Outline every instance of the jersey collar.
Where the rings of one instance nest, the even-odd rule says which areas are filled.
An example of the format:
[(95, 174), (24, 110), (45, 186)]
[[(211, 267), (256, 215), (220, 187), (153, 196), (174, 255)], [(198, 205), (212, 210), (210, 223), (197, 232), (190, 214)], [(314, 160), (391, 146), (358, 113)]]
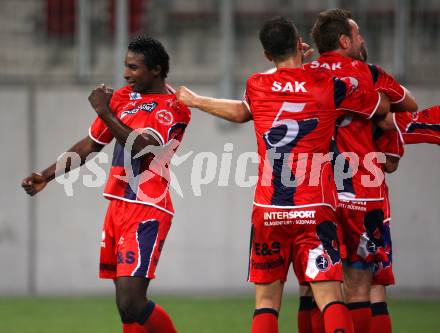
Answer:
[(342, 55), (340, 53), (333, 51), (329, 51), (331, 52), (325, 52), (321, 54), (318, 60), (319, 61), (323, 60), (330, 61), (328, 60), (335, 61), (341, 61), (350, 62), (354, 60), (350, 58)]

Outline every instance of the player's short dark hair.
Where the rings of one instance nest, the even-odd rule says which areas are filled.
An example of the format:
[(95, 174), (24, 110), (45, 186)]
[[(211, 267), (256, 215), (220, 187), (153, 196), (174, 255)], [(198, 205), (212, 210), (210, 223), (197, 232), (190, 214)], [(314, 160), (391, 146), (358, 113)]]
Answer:
[(266, 21), (260, 31), (259, 36), (262, 45), (265, 51), (277, 61), (282, 60), (291, 54), (295, 55), (297, 51), (297, 43), (299, 39), (299, 34), (296, 27), (292, 21), (283, 17), (279, 16)]
[(348, 20), (352, 18), (351, 12), (341, 9), (330, 9), (320, 13), (311, 30), (311, 34), (318, 49), (319, 53), (329, 52), (338, 49), (339, 36), (346, 35), (352, 38), (351, 31), (351, 27)]
[(156, 66), (160, 66), (161, 70), (161, 77), (166, 78), (169, 71), (169, 56), (161, 42), (153, 38), (146, 36), (138, 36), (131, 40), (128, 46), (128, 50), (135, 53), (142, 54), (144, 58), (145, 65), (151, 70), (156, 68)]

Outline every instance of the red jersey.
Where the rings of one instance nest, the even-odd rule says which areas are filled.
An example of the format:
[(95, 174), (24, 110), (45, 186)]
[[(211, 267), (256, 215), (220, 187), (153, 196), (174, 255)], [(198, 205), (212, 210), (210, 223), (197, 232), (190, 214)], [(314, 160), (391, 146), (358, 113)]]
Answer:
[[(115, 199), (153, 206), (170, 214), (174, 213), (172, 202), (168, 189), (169, 185), (169, 173), (168, 164), (182, 139), (185, 130), (190, 120), (190, 112), (188, 108), (177, 101), (175, 94), (141, 94), (133, 91), (131, 87), (127, 86), (113, 93), (110, 103), (110, 107), (113, 113), (126, 125), (138, 132), (145, 132), (155, 137), (161, 143), (161, 147), (147, 146), (148, 153), (139, 157), (130, 151), (131, 146), (125, 150), (123, 145), (117, 142), (115, 144), (110, 172), (104, 192), (104, 196), (109, 199)], [(89, 135), (95, 142), (105, 145), (112, 141), (113, 135), (103, 121), (98, 116), (89, 128)]]
[[(346, 200), (360, 200), (365, 201), (382, 200), (385, 194), (382, 185), (383, 178), (380, 165), (373, 140), (373, 124), (370, 120), (349, 114), (338, 119), (332, 149), (335, 155), (353, 153), (359, 158), (355, 163), (358, 167), (353, 166), (353, 161), (347, 157), (345, 170), (351, 170), (351, 177), (343, 180), (343, 186), (338, 188), (339, 198)], [(309, 68), (317, 70), (326, 70), (339, 77), (350, 76), (356, 78), (363, 89), (374, 89), (385, 93), (389, 98), (391, 103), (399, 103), (405, 96), (405, 91), (396, 80), (379, 67), (345, 57), (335, 52), (322, 53), (319, 59), (308, 64)]]
[(400, 134), (402, 141), (406, 144), (412, 144), (425, 143), (440, 144), (440, 106), (437, 105), (414, 113), (404, 112), (393, 114), (395, 124)]
[[(310, 68), (283, 68), (265, 73), (254, 74), (247, 81), (245, 101), (253, 117), (259, 155), (260, 159), (257, 185), (255, 193), (254, 204), (260, 206), (295, 208), (299, 206), (327, 205), (335, 208), (337, 197), (329, 149), (331, 139), (337, 117), (341, 115), (343, 110), (347, 110), (369, 119), (379, 104), (379, 95), (373, 90), (356, 89), (356, 81), (349, 78), (342, 80), (334, 78), (327, 72), (311, 70)], [(319, 158), (325, 155), (329, 158)]]

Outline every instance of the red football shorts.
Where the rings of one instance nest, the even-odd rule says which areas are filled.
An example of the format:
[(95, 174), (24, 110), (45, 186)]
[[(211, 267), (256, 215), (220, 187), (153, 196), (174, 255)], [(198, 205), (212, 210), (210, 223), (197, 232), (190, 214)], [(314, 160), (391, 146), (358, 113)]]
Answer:
[(300, 284), (307, 284), (308, 282), (333, 280), (342, 281), (342, 269), (338, 237), (338, 227), (333, 209), (327, 206), (316, 206), (304, 208), (290, 209), (267, 207), (262, 207), (254, 205), (252, 217), (248, 281), (255, 283), (270, 283), (277, 280), (286, 281), (289, 267), (292, 263), (295, 274)]
[(388, 258), (385, 252), (383, 239), (384, 205), (384, 201), (355, 201), (339, 200), (337, 215), (342, 227), (343, 239), (346, 250), (346, 258), (349, 264), (359, 262), (369, 264), (378, 261), (387, 261)]
[(384, 203), (384, 214), (383, 237), (384, 247), (385, 251), (388, 256), (388, 260), (384, 261), (380, 261), (376, 262), (374, 266), (373, 285), (391, 285), (395, 284), (395, 280), (392, 265), (392, 243), (390, 231), (390, 224), (391, 218), (390, 213), (390, 207), (388, 198), (385, 198)]
[(171, 225), (172, 215), (150, 206), (139, 204), (126, 202), (121, 200), (111, 200), (108, 208), (103, 227), (100, 258), (100, 278), (107, 278), (114, 279), (121, 276), (128, 276), (145, 277), (151, 279), (155, 278), (155, 272), (166, 237)]

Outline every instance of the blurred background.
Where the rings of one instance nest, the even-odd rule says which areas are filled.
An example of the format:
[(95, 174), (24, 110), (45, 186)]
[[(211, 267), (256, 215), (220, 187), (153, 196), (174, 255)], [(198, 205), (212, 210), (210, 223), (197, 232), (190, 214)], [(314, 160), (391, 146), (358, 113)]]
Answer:
[[(86, 135), (94, 114), (87, 101), (88, 94), (95, 85), (105, 83), (117, 88), (124, 84), (122, 77), (124, 55), (129, 38), (140, 33), (151, 34), (163, 42), (171, 56), (170, 84), (177, 86), (184, 84), (202, 94), (221, 97), (241, 98), (245, 81), (251, 73), (268, 69), (270, 65), (263, 57), (258, 38), (258, 30), (264, 20), (278, 14), (293, 18), (305, 41), (311, 42), (309, 32), (316, 15), (324, 9), (338, 7), (352, 10), (368, 46), (371, 62), (379, 64), (409, 87), (422, 107), (440, 103), (439, 87), (440, 83), (440, 2), (435, 0), (379, 0), (359, 1), (227, 0), (0, 0), (0, 149), (2, 158), (0, 180), (0, 295), (92, 295), (113, 293), (112, 282), (97, 279), (101, 226), (108, 202), (101, 196), (103, 183), (87, 188), (82, 181), (84, 176), (95, 176), (89, 169), (83, 168), (70, 196), (66, 195), (63, 186), (54, 181), (35, 198), (28, 198), (20, 187), (21, 179), (33, 171), (39, 171), (55, 161), (59, 154)], [(151, 287), (156, 293), (169, 294), (232, 295), (252, 293), (253, 287), (246, 282), (248, 245), (253, 192), (253, 187), (241, 187), (236, 184), (237, 157), (243, 152), (256, 151), (252, 124), (233, 126), (193, 110), (192, 122), (188, 128), (184, 142), (177, 155), (190, 155), (181, 165), (173, 167), (182, 189), (183, 197), (173, 192), (176, 214), (157, 272), (158, 278)], [(396, 296), (440, 297), (440, 267), (439, 250), (440, 228), (440, 155), (438, 146), (420, 145), (407, 148), (399, 170), (388, 178), (393, 210), (392, 231), (395, 251), (394, 264), (397, 284), (389, 290)], [(220, 161), (227, 143), (232, 143), (232, 159), (229, 183), (219, 180)], [(212, 159), (211, 151), (217, 158), (212, 179), (207, 178), (208, 157)], [(194, 191), (194, 173), (210, 183), (200, 187), (201, 193)], [(249, 162), (246, 177), (257, 175), (256, 164)], [(294, 275), (290, 274), (288, 290), (295, 293), (297, 287)], [(111, 154), (112, 146), (104, 150)]]

